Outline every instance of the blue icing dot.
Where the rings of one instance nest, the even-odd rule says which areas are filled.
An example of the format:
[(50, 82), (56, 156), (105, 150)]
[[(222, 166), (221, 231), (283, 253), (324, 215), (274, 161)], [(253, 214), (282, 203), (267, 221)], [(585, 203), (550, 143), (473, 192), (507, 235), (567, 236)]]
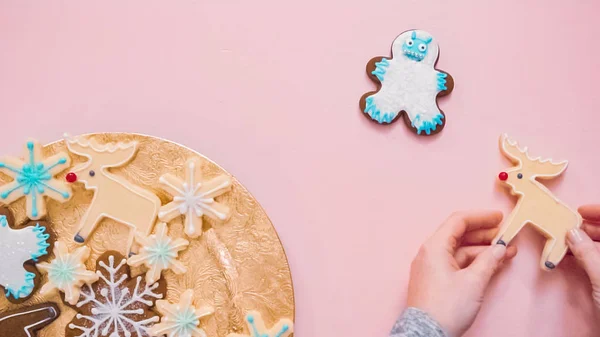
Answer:
[(59, 159), (58, 163), (61, 164), (65, 164), (67, 160), (65, 159), (67, 158), (63, 158)]
[(27, 148), (30, 150), (32, 150), (34, 145), (33, 142), (29, 141), (28, 143), (27, 141)]
[(62, 193), (63, 198), (69, 198), (70, 194), (66, 192)]

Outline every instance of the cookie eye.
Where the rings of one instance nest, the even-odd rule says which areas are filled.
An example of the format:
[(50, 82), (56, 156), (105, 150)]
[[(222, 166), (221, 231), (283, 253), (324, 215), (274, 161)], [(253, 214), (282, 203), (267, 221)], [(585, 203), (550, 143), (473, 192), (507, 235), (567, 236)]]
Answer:
[(405, 44), (410, 47), (412, 47), (414, 45), (414, 41), (413, 40), (409, 38), (409, 39), (406, 40)]
[(89, 174), (92, 178), (93, 177), (95, 176), (95, 171), (91, 170), (90, 169)]
[(518, 179), (522, 179), (523, 178), (523, 174), (521, 173), (520, 172), (517, 176)]
[(425, 44), (421, 44), (418, 46), (419, 50), (419, 51), (423, 52), (427, 50), (427, 46)]

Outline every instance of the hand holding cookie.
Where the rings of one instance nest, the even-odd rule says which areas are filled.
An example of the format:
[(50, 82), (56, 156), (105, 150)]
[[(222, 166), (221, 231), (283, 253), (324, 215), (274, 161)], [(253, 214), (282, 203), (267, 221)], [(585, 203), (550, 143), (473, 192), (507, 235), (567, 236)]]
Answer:
[(567, 236), (567, 242), (573, 254), (588, 275), (592, 285), (592, 296), (598, 313), (600, 313), (600, 205), (587, 205), (579, 208), (579, 212), (585, 221), (585, 225), (580, 229), (574, 229), (569, 232)]
[(485, 291), (490, 280), (505, 260), (513, 258), (517, 252), (516, 246), (506, 247), (500, 244), (489, 246), (490, 240), (498, 233), (503, 213), (496, 211), (470, 211), (455, 213), (444, 222), (433, 236), (424, 243), (411, 266), (407, 303), (409, 307), (418, 308), (433, 317), (441, 326), (448, 336), (461, 336), (472, 324), (481, 307)]

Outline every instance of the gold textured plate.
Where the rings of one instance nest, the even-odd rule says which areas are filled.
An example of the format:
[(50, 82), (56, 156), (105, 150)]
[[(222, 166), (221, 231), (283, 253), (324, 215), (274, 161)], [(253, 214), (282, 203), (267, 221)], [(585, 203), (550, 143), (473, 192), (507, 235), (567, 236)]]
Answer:
[[(234, 177), (232, 191), (216, 198), (231, 208), (231, 217), (225, 223), (215, 222), (205, 216), (202, 236), (196, 239), (187, 238), (190, 242), (189, 248), (179, 254), (179, 259), (188, 269), (187, 273), (176, 275), (171, 271), (164, 271), (163, 276), (167, 282), (167, 299), (175, 302), (186, 289), (193, 289), (197, 303), (214, 306), (215, 313), (201, 324), (209, 336), (223, 337), (232, 332), (248, 333), (244, 317), (245, 313), (252, 310), (261, 312), (266, 324), (270, 326), (282, 318), (294, 319), (294, 299), (292, 281), (289, 266), (281, 243), (273, 226), (265, 212), (256, 200)], [(179, 176), (184, 176), (184, 165), (189, 158), (196, 157), (202, 160), (202, 173), (207, 178), (229, 173), (199, 153), (178, 144), (150, 136), (124, 133), (100, 133), (87, 135), (100, 143), (137, 141), (140, 145), (136, 155), (127, 165), (110, 171), (124, 177), (131, 182), (156, 194), (165, 205), (172, 198), (160, 188), (158, 181), (160, 176), (169, 172)], [(80, 245), (73, 240), (80, 219), (92, 201), (93, 191), (84, 189), (83, 184), (73, 183), (74, 198), (63, 204), (47, 199), (48, 214), (46, 220), (58, 239), (68, 243), (70, 250)], [(127, 226), (105, 218), (85, 243), (93, 250), (87, 263), (88, 269), (94, 270), (97, 258), (106, 250), (115, 250), (124, 254), (129, 230)], [(77, 313), (62, 302), (59, 293), (44, 297), (39, 295), (39, 286), (31, 298), (20, 304), (13, 304), (0, 294), (0, 312), (49, 301), (57, 303), (61, 311), (60, 317), (39, 333), (39, 337), (61, 337), (65, 335), (66, 326)], [(15, 215), (15, 228), (28, 222), (25, 213), (25, 198), (8, 206)], [(185, 238), (181, 216), (169, 222), (169, 236)], [(44, 147), (44, 155), (50, 155), (60, 151), (68, 152), (64, 141), (58, 141)], [(86, 160), (71, 153), (73, 166)], [(4, 184), (11, 179), (0, 172), (0, 183)], [(133, 275), (142, 274), (142, 269), (132, 268)], [(45, 274), (37, 285), (43, 284), (48, 280)], [(67, 170), (57, 177), (64, 179)]]

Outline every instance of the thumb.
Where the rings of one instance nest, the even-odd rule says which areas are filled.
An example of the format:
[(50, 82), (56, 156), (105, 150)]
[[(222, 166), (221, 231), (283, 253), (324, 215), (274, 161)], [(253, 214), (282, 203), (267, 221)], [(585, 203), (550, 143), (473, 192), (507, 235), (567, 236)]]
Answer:
[(504, 259), (506, 254), (506, 247), (502, 244), (496, 244), (489, 247), (476, 258), (467, 269), (474, 274), (479, 278), (483, 286), (487, 286), (491, 278), (495, 273), (498, 269), (501, 263)]
[(592, 283), (595, 288), (600, 287), (600, 251), (596, 246), (596, 245), (585, 232), (578, 228), (571, 229), (567, 236), (567, 242), (573, 254), (580, 263), (588, 275)]

